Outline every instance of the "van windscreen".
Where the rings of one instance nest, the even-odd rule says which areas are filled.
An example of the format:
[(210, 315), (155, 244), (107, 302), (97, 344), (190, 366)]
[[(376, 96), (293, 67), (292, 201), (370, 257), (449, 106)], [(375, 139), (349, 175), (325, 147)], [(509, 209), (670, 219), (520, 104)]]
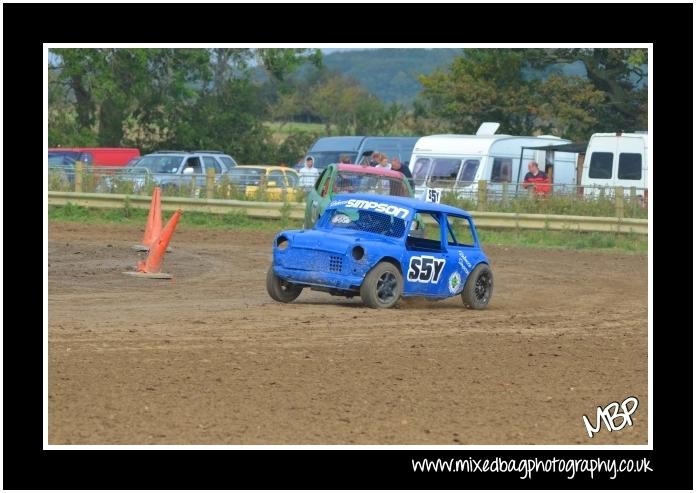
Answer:
[(341, 157), (346, 156), (350, 159), (350, 164), (356, 164), (357, 154), (356, 152), (337, 151), (322, 151), (318, 152), (314, 152), (310, 153), (314, 160), (314, 167), (318, 169), (323, 169), (331, 164), (335, 164), (340, 162)]

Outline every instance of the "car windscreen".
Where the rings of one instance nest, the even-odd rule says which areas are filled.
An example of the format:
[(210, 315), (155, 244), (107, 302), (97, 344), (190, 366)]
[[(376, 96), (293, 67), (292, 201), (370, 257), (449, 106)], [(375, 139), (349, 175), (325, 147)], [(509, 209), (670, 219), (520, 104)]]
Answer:
[(409, 197), (410, 193), (403, 179), (364, 173), (344, 171), (339, 171), (335, 177), (333, 193), (370, 193), (382, 195)]
[(178, 170), (182, 161), (182, 156), (145, 156), (138, 161), (133, 167), (134, 169), (143, 168), (147, 169), (150, 173), (177, 173)]
[(314, 167), (320, 169), (327, 167), (328, 165), (340, 162), (341, 157), (347, 156), (350, 160), (350, 163), (356, 163), (357, 156), (357, 152), (335, 151), (321, 151), (319, 152), (313, 152), (310, 154), (314, 160)]
[(322, 219), (319, 226), (321, 229), (336, 230), (352, 230), (368, 232), (395, 238), (400, 238), (404, 235), (406, 228), (406, 221), (396, 215), (365, 209), (358, 209), (350, 207), (340, 207), (327, 210)]
[(246, 185), (259, 185), (262, 176), (265, 176), (265, 169), (241, 167), (238, 166), (230, 170), (228, 174), (230, 181), (235, 184)]

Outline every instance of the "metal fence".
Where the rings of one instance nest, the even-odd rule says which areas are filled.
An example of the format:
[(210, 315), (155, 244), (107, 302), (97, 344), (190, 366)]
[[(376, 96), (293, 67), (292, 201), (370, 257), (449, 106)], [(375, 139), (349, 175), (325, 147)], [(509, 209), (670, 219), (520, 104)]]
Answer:
[(257, 201), (271, 201), (304, 203), (306, 197), (304, 189), (289, 184), (294, 180), (284, 181), (269, 180), (267, 176), (251, 170), (247, 173), (239, 173), (239, 168), (235, 168), (234, 176), (228, 173), (216, 174), (211, 170), (205, 174), (153, 173), (143, 167), (128, 167), (86, 166), (78, 164), (74, 166), (48, 166), (48, 190), (58, 192), (97, 193), (107, 193), (149, 196), (155, 186), (159, 186), (164, 197), (179, 197)]
[(610, 217), (647, 218), (648, 190), (640, 187), (616, 187), (586, 186), (566, 184), (547, 184), (501, 183), (481, 180), (481, 181), (458, 186), (441, 182), (417, 187), (417, 196), (423, 199), (437, 198), (441, 203), (445, 203), (469, 210), (537, 214), (550, 214)]
[[(472, 214), (476, 221), (477, 227), (497, 229), (544, 230), (625, 233), (634, 234), (648, 234), (648, 221), (644, 219), (609, 217), (596, 217), (565, 215), (507, 213), (495, 212), (473, 211)], [(254, 201), (173, 197), (163, 197), (162, 202), (162, 209), (166, 211), (181, 209), (192, 212), (199, 212), (216, 214), (239, 213), (252, 217), (272, 219), (287, 218), (300, 219), (304, 218), (304, 205), (298, 203), (262, 202)], [(150, 206), (150, 198), (143, 195), (104, 194), (48, 191), (48, 205), (61, 206), (72, 204), (85, 207), (117, 209), (127, 206), (147, 210)]]
[[(524, 214), (540, 214), (632, 218), (644, 219), (648, 217), (648, 190), (637, 187), (616, 187), (582, 186), (563, 184), (537, 184), (526, 187), (521, 183), (503, 183), (483, 181), (453, 186), (453, 182), (436, 182), (416, 186), (416, 196), (422, 199), (431, 198), (466, 210)], [(154, 174), (143, 168), (133, 167), (86, 167), (79, 165), (70, 167), (49, 167), (48, 191), (87, 193), (108, 193), (143, 196), (150, 196), (154, 187), (160, 186), (163, 197), (178, 197), (304, 204), (307, 192), (288, 181), (276, 181), (268, 179), (267, 175), (251, 170), (247, 173), (240, 173), (240, 168), (235, 168), (235, 174)]]

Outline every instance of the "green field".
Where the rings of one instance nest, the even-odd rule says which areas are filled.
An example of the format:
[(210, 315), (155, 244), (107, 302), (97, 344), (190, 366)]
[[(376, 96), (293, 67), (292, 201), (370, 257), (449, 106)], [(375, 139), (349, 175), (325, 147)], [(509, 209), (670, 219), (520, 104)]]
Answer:
[[(479, 229), (480, 242), (484, 245), (519, 246), (535, 248), (586, 249), (613, 252), (625, 252), (646, 253), (648, 249), (648, 239), (647, 235), (586, 232), (532, 230), (499, 230)], [(181, 217), (180, 224), (195, 227), (219, 229), (234, 229), (255, 231), (276, 232), (282, 229), (302, 228), (302, 220), (286, 218), (275, 220), (252, 218), (240, 213), (212, 214), (197, 212), (186, 212)], [(148, 211), (134, 208), (108, 209), (92, 209), (69, 204), (65, 206), (49, 206), (48, 217), (50, 221), (76, 222), (95, 224), (132, 224), (142, 225), (146, 223)], [(169, 213), (163, 219), (169, 218)]]
[(323, 124), (313, 123), (285, 122), (264, 122), (265, 126), (270, 129), (273, 134), (273, 139), (278, 143), (282, 142), (291, 133), (303, 132), (321, 135), (325, 134), (325, 127)]

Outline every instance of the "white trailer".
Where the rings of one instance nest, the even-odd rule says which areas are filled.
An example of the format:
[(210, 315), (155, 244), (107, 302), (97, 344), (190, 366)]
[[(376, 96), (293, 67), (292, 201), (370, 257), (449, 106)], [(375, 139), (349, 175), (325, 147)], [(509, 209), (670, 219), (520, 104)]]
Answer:
[(501, 192), (505, 182), (510, 195), (524, 192), (520, 184), (527, 172), (527, 165), (533, 160), (538, 163), (540, 169), (547, 172), (554, 184), (576, 184), (577, 152), (552, 152), (528, 148), (570, 144), (571, 141), (554, 136), (514, 136), (495, 133), (500, 124), (487, 122), (481, 125), (476, 135), (433, 135), (420, 138), (414, 148), (409, 166), (415, 182), (417, 199), (439, 201), (442, 191), (452, 191), (461, 196), (475, 197), (479, 180), (487, 180), (488, 190), (494, 194)]

